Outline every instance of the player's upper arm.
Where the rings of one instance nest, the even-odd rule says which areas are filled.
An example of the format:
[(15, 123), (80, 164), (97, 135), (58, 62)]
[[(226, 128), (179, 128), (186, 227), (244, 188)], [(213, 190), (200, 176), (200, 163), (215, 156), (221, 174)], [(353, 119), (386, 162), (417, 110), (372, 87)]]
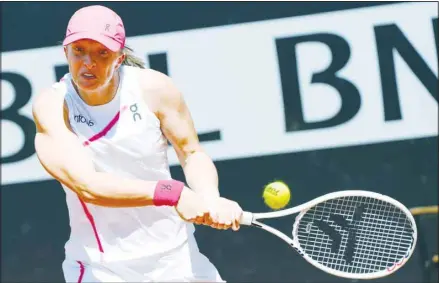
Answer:
[(88, 191), (88, 179), (95, 171), (93, 163), (75, 134), (71, 132), (65, 121), (65, 117), (67, 109), (64, 105), (64, 96), (53, 89), (49, 89), (42, 92), (35, 100), (33, 104), (33, 113), (34, 119), (37, 129), (37, 133), (35, 137), (35, 149), (40, 162), (47, 172), (62, 183), (80, 195), (87, 190), (88, 196), (93, 193)]
[(157, 98), (154, 109), (156, 114), (160, 121), (162, 130), (167, 139), (171, 142), (176, 152), (181, 164), (183, 165), (188, 156), (193, 153), (198, 151), (202, 151), (199, 141), (190, 112), (181, 93), (176, 87), (169, 77), (161, 73), (150, 70), (144, 72), (148, 79), (142, 81), (146, 81), (150, 82), (147, 92), (153, 93)]

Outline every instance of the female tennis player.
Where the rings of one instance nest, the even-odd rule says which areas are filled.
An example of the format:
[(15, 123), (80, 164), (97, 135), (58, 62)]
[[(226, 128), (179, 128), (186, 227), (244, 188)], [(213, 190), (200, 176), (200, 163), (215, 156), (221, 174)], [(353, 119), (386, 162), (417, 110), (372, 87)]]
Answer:
[[(142, 63), (125, 45), (125, 32), (122, 20), (114, 11), (102, 6), (88, 6), (77, 11), (70, 19), (63, 44), (70, 71), (61, 80), (39, 94), (33, 104), (33, 114), (37, 129), (35, 148), (42, 166), (56, 179), (60, 182), (65, 191), (70, 220), (71, 234), (65, 248), (66, 257), (62, 265), (66, 282), (150, 282), (193, 281), (216, 282), (223, 281), (216, 268), (198, 249), (194, 236), (194, 224), (208, 225), (214, 228), (238, 230), (242, 210), (237, 203), (219, 196), (217, 171), (213, 163), (200, 146), (190, 113), (181, 94), (167, 76), (144, 67)], [(183, 168), (188, 186), (171, 178), (167, 157), (167, 140), (172, 143)]]

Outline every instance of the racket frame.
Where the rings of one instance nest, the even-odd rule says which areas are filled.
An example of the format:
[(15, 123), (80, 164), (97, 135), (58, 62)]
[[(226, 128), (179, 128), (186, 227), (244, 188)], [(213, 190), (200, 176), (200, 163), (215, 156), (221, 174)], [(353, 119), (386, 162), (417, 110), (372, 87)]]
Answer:
[[(335, 276), (352, 279), (373, 279), (387, 276), (395, 272), (407, 262), (413, 253), (417, 240), (417, 228), (415, 220), (410, 210), (398, 201), (388, 196), (370, 191), (358, 190), (347, 190), (343, 191), (332, 192), (321, 196), (300, 205), (290, 208), (271, 212), (253, 213), (245, 211), (241, 219), (241, 224), (260, 228), (273, 234), (285, 241), (307, 261), (315, 267)], [(352, 273), (339, 271), (325, 266), (316, 261), (307, 255), (301, 248), (297, 238), (298, 228), (298, 224), (307, 211), (320, 203), (341, 197), (368, 197), (377, 199), (391, 204), (403, 211), (413, 227), (413, 240), (412, 245), (402, 260), (391, 267), (374, 273)], [(293, 225), (292, 238), (277, 229), (258, 221), (262, 219), (278, 218), (294, 214), (299, 213), (296, 217)]]

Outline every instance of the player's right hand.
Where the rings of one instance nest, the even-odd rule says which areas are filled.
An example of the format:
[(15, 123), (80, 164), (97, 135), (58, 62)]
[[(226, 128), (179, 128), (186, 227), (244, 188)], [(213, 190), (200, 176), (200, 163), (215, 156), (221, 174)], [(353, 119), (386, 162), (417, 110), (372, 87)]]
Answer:
[(195, 224), (201, 224), (206, 225), (209, 218), (209, 210), (202, 196), (196, 193), (190, 189), (185, 186), (181, 193), (179, 201), (175, 207), (177, 212), (182, 219), (186, 221), (191, 222)]

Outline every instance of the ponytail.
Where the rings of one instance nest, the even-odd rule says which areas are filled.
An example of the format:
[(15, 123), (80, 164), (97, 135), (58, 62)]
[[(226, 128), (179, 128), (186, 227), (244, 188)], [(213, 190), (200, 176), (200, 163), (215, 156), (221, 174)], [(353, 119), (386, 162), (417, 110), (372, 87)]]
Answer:
[(125, 54), (125, 58), (122, 64), (123, 65), (137, 67), (143, 69), (145, 69), (145, 63), (141, 58), (136, 56), (134, 53), (133, 49), (125, 45), (122, 52)]

